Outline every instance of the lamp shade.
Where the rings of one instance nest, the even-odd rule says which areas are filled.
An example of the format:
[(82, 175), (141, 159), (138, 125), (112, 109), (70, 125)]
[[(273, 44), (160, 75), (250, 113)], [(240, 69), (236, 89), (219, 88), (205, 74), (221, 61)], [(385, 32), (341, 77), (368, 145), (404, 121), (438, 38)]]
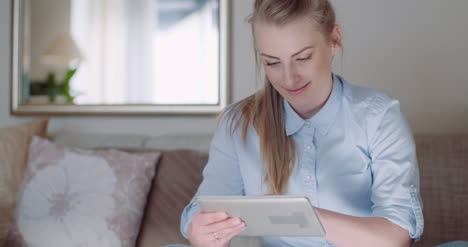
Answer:
[(83, 59), (82, 54), (76, 43), (71, 36), (70, 33), (60, 33), (54, 41), (48, 48), (41, 58), (42, 62), (46, 64), (53, 65), (64, 66), (68, 66), (72, 63), (76, 63)]

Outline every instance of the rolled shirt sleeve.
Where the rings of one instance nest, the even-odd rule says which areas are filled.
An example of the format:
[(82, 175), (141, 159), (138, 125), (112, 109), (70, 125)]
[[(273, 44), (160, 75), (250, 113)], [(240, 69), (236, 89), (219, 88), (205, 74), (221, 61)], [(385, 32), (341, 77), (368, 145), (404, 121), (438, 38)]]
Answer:
[(200, 212), (199, 206), (197, 204), (197, 197), (201, 195), (208, 195), (212, 196), (217, 195), (243, 195), (244, 191), (243, 182), (238, 163), (236, 148), (236, 142), (240, 138), (233, 138), (233, 135), (238, 135), (238, 132), (234, 132), (231, 136), (230, 125), (225, 118), (223, 119), (214, 135), (210, 148), (208, 162), (203, 171), (203, 180), (191, 201), (185, 208), (181, 216), (181, 222), (180, 229), (183, 236), (188, 239), (188, 227), (191, 222), (193, 216)]
[(372, 184), (371, 201), (373, 202), (372, 215), (376, 217), (381, 217), (385, 218), (407, 230), (412, 239), (419, 239), (423, 231), (422, 202), (419, 195), (419, 174), (414, 140), (407, 122), (400, 110), (399, 102), (385, 95), (379, 95), (375, 100), (374, 105), (378, 110), (371, 112), (369, 122), (373, 130), (369, 142), (369, 148), (371, 159)]

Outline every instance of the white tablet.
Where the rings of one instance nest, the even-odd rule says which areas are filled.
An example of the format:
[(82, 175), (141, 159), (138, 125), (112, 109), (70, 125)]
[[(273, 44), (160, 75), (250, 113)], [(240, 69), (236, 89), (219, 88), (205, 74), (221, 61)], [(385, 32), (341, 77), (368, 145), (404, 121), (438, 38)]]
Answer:
[(239, 217), (245, 222), (247, 226), (246, 230), (239, 234), (245, 236), (325, 236), (325, 231), (314, 209), (307, 198), (302, 196), (198, 196), (198, 203), (202, 212), (225, 212), (231, 217)]

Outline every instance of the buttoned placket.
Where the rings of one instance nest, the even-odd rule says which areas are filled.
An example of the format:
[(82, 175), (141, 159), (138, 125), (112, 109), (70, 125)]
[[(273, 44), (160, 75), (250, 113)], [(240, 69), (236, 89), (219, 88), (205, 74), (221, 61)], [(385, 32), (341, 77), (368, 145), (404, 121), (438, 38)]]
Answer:
[(301, 174), (303, 181), (305, 191), (311, 202), (313, 206), (318, 206), (317, 191), (316, 166), (316, 151), (315, 138), (316, 130), (307, 120), (304, 124), (304, 128), (301, 130), (303, 138), (303, 147), (301, 167)]

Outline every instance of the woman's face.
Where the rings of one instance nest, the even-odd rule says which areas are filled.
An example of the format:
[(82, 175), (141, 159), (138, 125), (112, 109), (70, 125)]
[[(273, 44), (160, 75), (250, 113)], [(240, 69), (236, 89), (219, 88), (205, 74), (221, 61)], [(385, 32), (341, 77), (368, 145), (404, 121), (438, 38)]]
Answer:
[[(306, 118), (311, 117), (321, 106), (327, 99), (331, 91), (332, 86), (331, 65), (333, 56), (338, 52), (339, 46), (334, 42), (328, 42), (319, 30), (317, 25), (310, 18), (304, 17), (281, 26), (261, 21), (254, 22), (254, 33), (258, 52), (264, 69), (268, 78), (274, 87), (290, 104), (301, 117)], [(338, 26), (337, 25), (332, 35), (340, 35)]]

